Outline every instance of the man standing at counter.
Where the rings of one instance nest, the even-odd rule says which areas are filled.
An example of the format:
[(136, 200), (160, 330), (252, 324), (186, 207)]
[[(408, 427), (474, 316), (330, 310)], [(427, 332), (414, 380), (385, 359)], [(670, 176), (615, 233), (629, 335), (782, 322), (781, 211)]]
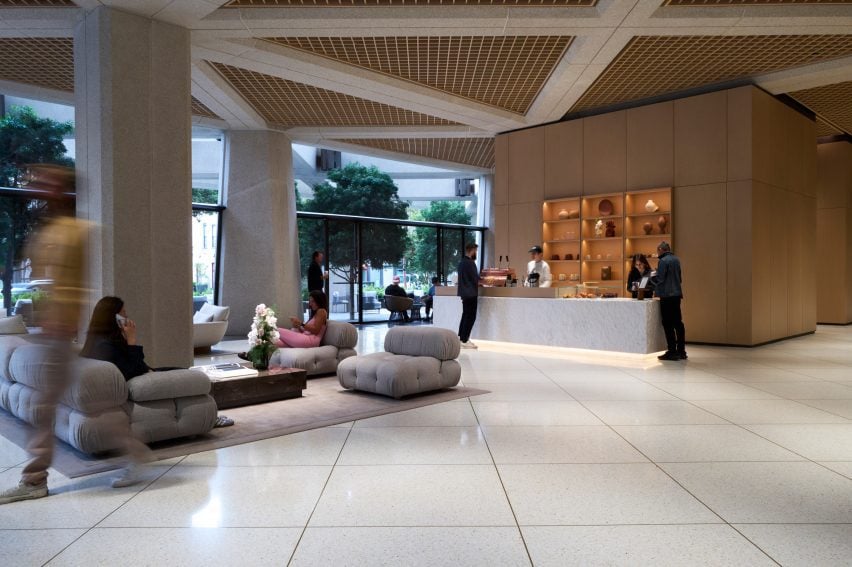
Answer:
[[(531, 287), (536, 287), (535, 285), (532, 285), (533, 281), (537, 281), (537, 287), (547, 287), (551, 287), (552, 278), (549, 264), (543, 260), (543, 251), (540, 246), (536, 245), (529, 249), (531, 260), (528, 264), (527, 271), (527, 277)], [(538, 276), (533, 278), (533, 273)]]
[(673, 254), (669, 242), (663, 241), (658, 245), (657, 250), (659, 261), (656, 276), (655, 295), (660, 298), (661, 318), (667, 344), (667, 351), (658, 359), (675, 361), (688, 359), (685, 347), (685, 329), (682, 321), (681, 302), (683, 295), (682, 290), (681, 261)]
[(465, 247), (465, 254), (459, 263), (457, 269), (458, 279), (457, 294), (461, 299), (463, 308), (458, 333), (462, 348), (477, 349), (476, 345), (469, 340), (470, 334), (476, 319), (478, 297), (479, 273), (475, 262), (478, 248), (476, 243), (470, 242)]

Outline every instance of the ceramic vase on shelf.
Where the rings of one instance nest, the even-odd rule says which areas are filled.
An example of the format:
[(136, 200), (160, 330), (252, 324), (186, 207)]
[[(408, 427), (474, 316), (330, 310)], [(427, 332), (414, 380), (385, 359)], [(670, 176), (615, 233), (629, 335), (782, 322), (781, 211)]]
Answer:
[(613, 221), (607, 221), (606, 226), (605, 236), (608, 237), (615, 237), (616, 227), (615, 222)]
[(562, 209), (557, 213), (557, 217), (561, 220), (565, 220), (569, 218), (569, 213), (566, 209)]
[(646, 211), (650, 213), (656, 212), (659, 208), (657, 204), (651, 199), (650, 199), (646, 202), (645, 207)]
[(603, 266), (601, 269), (601, 280), (604, 281), (610, 281), (612, 278), (612, 267), (610, 266)]
[(667, 229), (668, 221), (667, 217), (665, 215), (661, 215), (658, 219), (657, 223), (660, 229), (660, 234), (665, 234)]
[(643, 230), (646, 235), (650, 235), (652, 233), (653, 227), (653, 226), (651, 222), (645, 222), (643, 225)]

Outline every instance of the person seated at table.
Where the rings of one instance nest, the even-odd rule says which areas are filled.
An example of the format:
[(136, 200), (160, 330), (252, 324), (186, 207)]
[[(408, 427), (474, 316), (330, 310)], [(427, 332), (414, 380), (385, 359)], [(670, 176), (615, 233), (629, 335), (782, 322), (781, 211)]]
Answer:
[[(404, 288), (400, 286), (400, 276), (393, 276), (392, 283), (385, 288), (385, 296), (413, 297), (413, 294), (409, 295)], [(402, 311), (403, 319), (406, 322), (410, 322), (411, 318), (406, 310)]]
[(431, 312), (432, 310), (434, 297), (436, 293), (436, 288), (440, 283), (440, 279), (436, 276), (431, 279), (432, 284), (428, 290), (426, 295), (424, 296), (423, 301), (425, 308), (425, 316), (427, 321), (431, 321)]
[(635, 254), (632, 258), (632, 266), (628, 276), (627, 285), (627, 291), (631, 293), (633, 298), (638, 298), (639, 285), (644, 277), (647, 277), (648, 279), (644, 288), (645, 292), (645, 297), (651, 297), (654, 288), (654, 284), (652, 278), (653, 271), (645, 255), (643, 254)]
[[(106, 296), (99, 300), (95, 306), (88, 328), (85, 342), (79, 356), (113, 363), (127, 380), (154, 371), (174, 370), (178, 367), (151, 368), (146, 364), (142, 345), (137, 344), (137, 330), (135, 322), (128, 317), (124, 302), (120, 297)], [(218, 416), (215, 427), (229, 426), (234, 424), (234, 420), (225, 416)]]
[(276, 344), (281, 348), (307, 348), (319, 346), (327, 327), (328, 315), (328, 308), (326, 295), (323, 291), (314, 290), (309, 293), (309, 307), (314, 314), (306, 323), (295, 317), (291, 317), (292, 329), (279, 328), (279, 339)]

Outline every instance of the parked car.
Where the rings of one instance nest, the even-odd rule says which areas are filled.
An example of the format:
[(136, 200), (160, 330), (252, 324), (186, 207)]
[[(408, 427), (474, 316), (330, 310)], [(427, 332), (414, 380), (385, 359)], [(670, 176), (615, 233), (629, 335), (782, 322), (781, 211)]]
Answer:
[(25, 293), (30, 293), (41, 290), (47, 289), (54, 281), (50, 279), (39, 279), (24, 283), (17, 283), (13, 284), (11, 290), (13, 297), (18, 294)]

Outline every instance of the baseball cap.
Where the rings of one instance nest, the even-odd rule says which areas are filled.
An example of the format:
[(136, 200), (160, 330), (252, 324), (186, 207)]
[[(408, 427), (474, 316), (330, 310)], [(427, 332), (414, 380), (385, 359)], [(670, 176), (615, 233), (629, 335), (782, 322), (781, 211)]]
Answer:
[(533, 245), (529, 250), (530, 253), (542, 253), (543, 251), (541, 247), (537, 245)]
[(400, 277), (398, 276), (393, 276), (392, 280), (394, 284), (395, 283), (399, 283), (400, 281)]

